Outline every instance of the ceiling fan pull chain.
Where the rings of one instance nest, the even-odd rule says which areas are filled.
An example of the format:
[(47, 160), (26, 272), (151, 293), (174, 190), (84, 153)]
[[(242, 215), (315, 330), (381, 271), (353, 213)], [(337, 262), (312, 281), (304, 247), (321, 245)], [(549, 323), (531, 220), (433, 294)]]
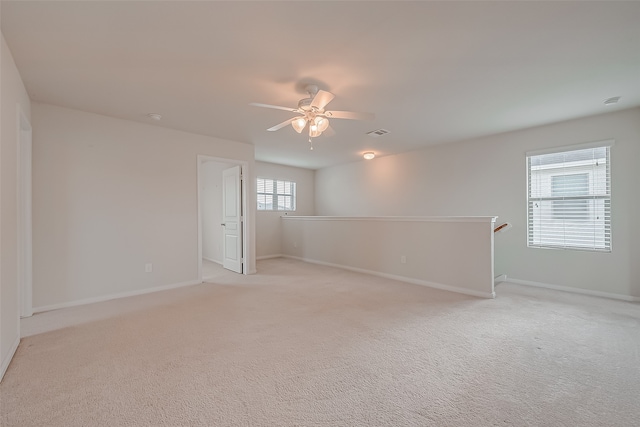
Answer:
[(311, 137), (309, 137), (310, 149), (310, 150), (314, 150), (313, 145), (313, 143)]

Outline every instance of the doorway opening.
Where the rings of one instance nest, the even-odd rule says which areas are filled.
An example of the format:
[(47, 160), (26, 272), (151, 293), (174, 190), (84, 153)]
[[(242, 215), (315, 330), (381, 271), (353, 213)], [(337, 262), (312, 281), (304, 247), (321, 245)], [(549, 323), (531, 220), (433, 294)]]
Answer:
[(248, 235), (247, 218), (247, 188), (243, 183), (247, 168), (246, 162), (203, 155), (198, 155), (197, 173), (198, 189), (198, 276), (200, 281), (210, 280), (225, 269), (244, 274), (250, 274), (247, 262)]

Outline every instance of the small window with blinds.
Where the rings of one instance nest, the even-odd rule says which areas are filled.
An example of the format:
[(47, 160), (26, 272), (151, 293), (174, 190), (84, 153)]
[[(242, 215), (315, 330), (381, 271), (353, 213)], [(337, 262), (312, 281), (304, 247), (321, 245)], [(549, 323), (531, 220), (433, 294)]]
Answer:
[(575, 147), (574, 149), (567, 148), (563, 151), (540, 153), (527, 153), (528, 187), (528, 246), (611, 252), (611, 194), (610, 171), (610, 149), (612, 142)]
[(287, 181), (264, 178), (257, 178), (257, 206), (258, 210), (273, 211), (296, 211), (296, 183), (291, 181)]

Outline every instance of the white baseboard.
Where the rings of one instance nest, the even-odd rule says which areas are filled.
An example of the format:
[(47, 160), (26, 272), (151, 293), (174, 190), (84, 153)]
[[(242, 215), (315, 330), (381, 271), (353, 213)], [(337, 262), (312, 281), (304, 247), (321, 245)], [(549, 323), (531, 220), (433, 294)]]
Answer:
[(497, 284), (508, 281), (507, 280), (507, 275), (505, 274), (501, 274), (503, 275), (496, 276), (494, 279), (494, 284)]
[(338, 264), (331, 263), (310, 259), (286, 255), (281, 256), (285, 258), (294, 259), (310, 263), (332, 267), (385, 278), (428, 287), (477, 297), (486, 298), (495, 298), (495, 292), (481, 292), (453, 286), (428, 281), (390, 274)]
[(202, 258), (207, 261), (208, 261), (221, 265), (223, 264), (222, 261), (215, 260), (210, 258), (204, 257)]
[(167, 290), (194, 285), (203, 283), (199, 280), (193, 280), (174, 284), (132, 291), (102, 296), (56, 304), (38, 307), (33, 307), (33, 312), (37, 313), (59, 309), (89, 304), (122, 298), (140, 295)]
[(2, 362), (0, 366), (0, 382), (1, 382), (8, 368), (10, 363), (14, 356), (16, 352), (20, 342), (20, 335), (19, 333), (16, 339), (12, 345), (8, 354), (5, 360), (2, 360)]
[(274, 254), (272, 255), (265, 255), (256, 257), (256, 260), (264, 260), (269, 259), (285, 257), (281, 254)]
[(640, 297), (636, 297), (619, 294), (596, 291), (577, 288), (564, 286), (519, 279), (510, 278), (506, 280), (510, 283), (554, 290), (585, 295), (607, 298), (632, 302), (640, 302)]

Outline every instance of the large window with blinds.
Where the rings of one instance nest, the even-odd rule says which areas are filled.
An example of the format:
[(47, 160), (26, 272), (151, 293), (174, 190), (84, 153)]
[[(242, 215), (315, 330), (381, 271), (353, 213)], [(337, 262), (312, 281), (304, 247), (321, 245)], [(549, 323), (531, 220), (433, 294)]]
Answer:
[(277, 180), (266, 178), (257, 178), (257, 209), (268, 211), (296, 211), (296, 183), (291, 181)]
[(528, 246), (554, 248), (611, 252), (611, 199), (610, 148), (613, 142), (609, 142), (565, 148), (561, 151), (527, 153), (528, 187)]

